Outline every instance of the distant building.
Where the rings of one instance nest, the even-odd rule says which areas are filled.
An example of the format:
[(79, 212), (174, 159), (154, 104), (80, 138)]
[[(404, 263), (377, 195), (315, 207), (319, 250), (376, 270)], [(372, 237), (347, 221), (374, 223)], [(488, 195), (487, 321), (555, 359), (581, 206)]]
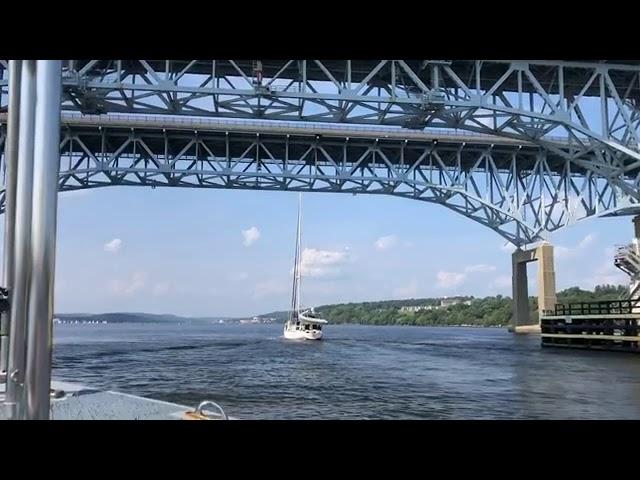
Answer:
[(416, 312), (424, 310), (431, 310), (435, 307), (431, 305), (424, 305), (422, 306), (404, 306), (400, 308), (401, 313), (402, 312)]
[(441, 308), (445, 308), (451, 306), (459, 304), (471, 305), (472, 300), (463, 300), (463, 298), (457, 297), (451, 297), (449, 298), (445, 297), (441, 299), (440, 306)]
[(259, 316), (255, 316), (250, 319), (241, 319), (240, 322), (242, 324), (255, 324), (272, 323), (274, 319), (270, 318), (264, 318)]

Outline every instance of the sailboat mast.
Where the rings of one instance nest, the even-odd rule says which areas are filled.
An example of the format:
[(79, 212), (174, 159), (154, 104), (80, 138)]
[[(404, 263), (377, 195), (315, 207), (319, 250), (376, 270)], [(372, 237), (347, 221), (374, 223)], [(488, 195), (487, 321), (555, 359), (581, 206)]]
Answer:
[(302, 256), (301, 247), (301, 218), (302, 204), (301, 200), (302, 196), (300, 192), (299, 195), (298, 223), (297, 232), (298, 230), (297, 241), (298, 261), (298, 265), (297, 272), (298, 276), (296, 284), (297, 288), (296, 298), (297, 302), (296, 308), (296, 312), (299, 313), (300, 305), (300, 295), (301, 273), (301, 254)]
[(296, 237), (296, 246), (294, 262), (294, 277), (291, 308), (290, 321), (295, 311), (297, 315), (299, 308), (299, 289), (300, 267), (300, 238), (301, 216), (301, 195), (300, 193), (299, 200), (298, 219)]

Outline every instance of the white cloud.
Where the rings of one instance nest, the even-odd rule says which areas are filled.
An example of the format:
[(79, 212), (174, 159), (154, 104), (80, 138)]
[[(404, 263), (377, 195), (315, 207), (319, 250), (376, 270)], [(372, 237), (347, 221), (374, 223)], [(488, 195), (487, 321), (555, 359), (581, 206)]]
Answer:
[(383, 236), (377, 239), (374, 243), (374, 247), (378, 250), (382, 251), (394, 247), (398, 242), (397, 236), (393, 235), (389, 235), (387, 236)]
[(336, 275), (340, 273), (341, 269), (340, 267), (348, 261), (348, 250), (341, 251), (321, 250), (311, 248), (303, 250), (301, 258), (301, 275), (311, 277), (325, 277), (331, 275)]
[(593, 244), (596, 238), (595, 234), (590, 233), (585, 236), (578, 244), (577, 248), (580, 249), (584, 249), (588, 247)]
[(115, 253), (117, 253), (120, 249), (122, 245), (122, 243), (121, 239), (117, 238), (114, 239), (104, 244), (104, 250), (108, 252)]
[(437, 274), (437, 280), (436, 285), (441, 288), (450, 288), (462, 284), (467, 278), (467, 274), (480, 273), (488, 273), (496, 271), (496, 266), (486, 264), (475, 264), (464, 267), (463, 272), (457, 272), (439, 271)]
[(567, 247), (559, 245), (554, 246), (554, 254), (557, 259), (562, 260), (572, 258), (579, 256), (584, 253), (593, 245), (596, 240), (597, 236), (592, 233), (588, 233), (583, 239), (579, 241), (577, 245), (573, 247)]
[(143, 289), (146, 283), (146, 279), (147, 275), (143, 272), (134, 272), (129, 279), (121, 280), (115, 280), (111, 281), (109, 286), (111, 291), (117, 295), (130, 295)]
[(465, 267), (465, 272), (468, 273), (487, 273), (492, 272), (496, 270), (496, 267), (492, 265), (482, 264), (475, 264), (477, 265), (472, 265)]
[(243, 238), (243, 243), (245, 247), (248, 247), (255, 243), (260, 237), (260, 232), (257, 227), (253, 226), (249, 229), (241, 231)]
[(273, 279), (271, 279), (266, 281), (258, 283), (254, 286), (253, 297), (257, 299), (272, 296), (283, 295), (289, 291), (290, 286)]
[(441, 288), (448, 288), (456, 286), (461, 284), (464, 282), (466, 275), (463, 273), (452, 272), (442, 271), (437, 272), (437, 286)]

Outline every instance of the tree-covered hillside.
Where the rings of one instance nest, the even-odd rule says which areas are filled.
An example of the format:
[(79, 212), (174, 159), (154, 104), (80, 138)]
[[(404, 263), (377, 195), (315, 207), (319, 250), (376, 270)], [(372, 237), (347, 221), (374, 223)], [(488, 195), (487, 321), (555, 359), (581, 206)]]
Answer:
[[(440, 305), (440, 299), (432, 298), (327, 305), (316, 308), (316, 312), (333, 324), (350, 323), (376, 325), (434, 325), (506, 326), (511, 322), (512, 310), (512, 298), (498, 295), (494, 297), (477, 298), (467, 297), (461, 298), (470, 302), (435, 308)], [(559, 303), (599, 300), (608, 300), (622, 298), (628, 292), (625, 286), (602, 285), (596, 287), (593, 292), (574, 287), (562, 291), (557, 294)], [(537, 297), (530, 297), (532, 323), (537, 322)], [(415, 311), (401, 311), (402, 307), (416, 307), (419, 306), (431, 306), (431, 308)]]

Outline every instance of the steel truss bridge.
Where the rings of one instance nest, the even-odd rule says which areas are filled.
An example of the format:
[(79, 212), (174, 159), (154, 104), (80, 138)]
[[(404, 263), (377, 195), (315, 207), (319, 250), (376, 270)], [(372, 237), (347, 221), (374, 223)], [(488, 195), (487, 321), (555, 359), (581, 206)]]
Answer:
[[(114, 185), (170, 186), (386, 194), (438, 203), (493, 229), (516, 245), (530, 243), (570, 223), (593, 216), (640, 214), (640, 107), (640, 62), (360, 60), (209, 61), (155, 60), (71, 60), (63, 70), (60, 190), (69, 190)], [(8, 82), (5, 62), (0, 61), (0, 108), (6, 107)], [(4, 140), (6, 117), (1, 116), (0, 142)]]

